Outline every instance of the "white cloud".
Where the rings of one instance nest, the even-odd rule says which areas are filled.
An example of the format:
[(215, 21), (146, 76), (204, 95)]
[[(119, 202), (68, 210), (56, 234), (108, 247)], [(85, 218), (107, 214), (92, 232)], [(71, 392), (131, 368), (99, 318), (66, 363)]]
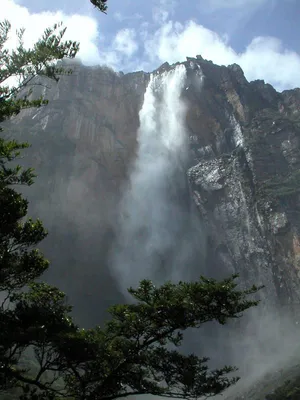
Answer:
[(133, 57), (138, 50), (139, 44), (136, 38), (136, 31), (133, 29), (123, 29), (118, 31), (114, 37), (111, 41), (110, 45), (103, 47), (103, 49), (100, 53), (101, 62), (98, 64), (106, 65), (116, 70), (134, 70), (136, 66), (136, 59)]
[(244, 70), (246, 76), (250, 79), (265, 79), (266, 81), (271, 83), (280, 90), (296, 87), (300, 87), (300, 55), (293, 51), (285, 48), (279, 39), (272, 37), (257, 37), (249, 44), (245, 52), (238, 55), (237, 63), (239, 63)]
[(124, 64), (124, 59), (128, 59), (134, 55), (138, 48), (138, 43), (135, 38), (136, 34), (133, 29), (123, 29), (117, 32), (110, 44), (105, 46), (104, 41), (104, 34), (99, 32), (97, 20), (89, 16), (76, 14), (67, 15), (61, 11), (51, 12), (30, 13), (26, 7), (18, 4), (13, 0), (1, 0), (1, 20), (8, 19), (12, 25), (12, 36), (8, 44), (12, 49), (16, 44), (15, 30), (23, 27), (26, 29), (24, 37), (25, 46), (31, 47), (42, 34), (46, 28), (52, 26), (56, 23), (62, 21), (67, 28), (64, 38), (80, 42), (80, 50), (77, 56), (85, 65), (94, 65), (105, 64), (117, 69)]
[(146, 42), (146, 51), (151, 59), (155, 60), (156, 57), (161, 61), (167, 61), (172, 63), (178, 61), (184, 61), (186, 56), (192, 56), (200, 53), (204, 58), (214, 60), (217, 64), (230, 63), (235, 54), (216, 33), (201, 26), (192, 21), (185, 25), (177, 22), (173, 22), (169, 21), (156, 31), (152, 38)]
[(113, 41), (113, 48), (115, 51), (125, 55), (125, 56), (130, 57), (138, 50), (138, 44), (135, 39), (136, 35), (135, 31), (132, 29), (123, 29), (118, 32), (115, 37)]
[(185, 60), (186, 56), (194, 56), (199, 53), (204, 58), (210, 60), (219, 65), (225, 65), (236, 63), (242, 67), (248, 80), (263, 79), (272, 84), (279, 90), (300, 86), (300, 55), (295, 52), (284, 48), (283, 44), (279, 39), (271, 37), (257, 37), (250, 43), (242, 53), (238, 53), (227, 43), (226, 38), (220, 36), (214, 32), (192, 21), (184, 25), (180, 23), (169, 21), (157, 30), (145, 43), (145, 51), (153, 66), (166, 61), (171, 63)]
[[(100, 56), (97, 45), (98, 33), (97, 21), (94, 18), (87, 16), (75, 14), (71, 15), (67, 15), (60, 11), (52, 12), (30, 13), (26, 7), (17, 4), (12, 0), (1, 0), (1, 20), (8, 19), (12, 25), (12, 32), (15, 32), (15, 29), (23, 27), (26, 29), (24, 37), (25, 46), (32, 46), (37, 39), (41, 36), (45, 28), (53, 26), (56, 23), (62, 21), (67, 28), (64, 38), (67, 40), (70, 39), (80, 42), (80, 51), (78, 55), (82, 60), (89, 64), (100, 63)], [(12, 46), (15, 44), (15, 37), (11, 37), (9, 45)]]
[[(1, 0), (1, 19), (8, 18), (13, 24), (14, 28), (23, 26), (27, 29), (25, 38), (28, 45), (33, 44), (46, 27), (50, 26), (59, 21), (63, 21), (67, 28), (66, 39), (81, 41), (81, 49), (79, 55), (85, 65), (106, 64), (117, 70), (130, 71), (144, 69), (151, 71), (167, 60), (171, 63), (185, 60), (186, 56), (193, 56), (200, 54), (206, 59), (211, 60), (218, 65), (225, 65), (236, 63), (242, 67), (248, 80), (263, 79), (279, 90), (300, 86), (300, 55), (295, 52), (284, 47), (283, 43), (279, 39), (272, 37), (256, 37), (245, 48), (244, 52), (238, 53), (230, 46), (227, 35), (221, 36), (194, 21), (190, 21), (184, 24), (169, 20), (177, 3), (173, 0), (157, 0), (167, 14), (162, 14), (153, 22), (141, 21), (135, 29), (123, 29), (117, 32), (108, 43), (104, 41), (104, 34), (99, 32), (97, 21), (92, 17), (81, 15), (67, 15), (60, 11), (32, 14), (23, 6), (17, 4), (12, 0)], [(236, 5), (250, 0), (229, 0), (230, 5)], [(217, 2), (222, 0), (211, 0)], [(263, 0), (252, 0), (257, 2)]]
[(152, 9), (152, 17), (154, 22), (159, 24), (164, 23), (174, 14), (175, 8), (177, 4), (177, 0), (157, 0), (156, 3)]

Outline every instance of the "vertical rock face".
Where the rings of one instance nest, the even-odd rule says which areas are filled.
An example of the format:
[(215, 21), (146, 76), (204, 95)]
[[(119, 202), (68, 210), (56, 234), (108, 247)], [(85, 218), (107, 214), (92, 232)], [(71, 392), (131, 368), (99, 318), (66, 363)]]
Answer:
[(22, 140), (26, 140), (32, 145), (22, 163), (34, 167), (38, 175), (35, 185), (25, 190), (30, 202), (30, 213), (41, 218), (49, 231), (49, 236), (42, 245), (53, 266), (47, 279), (63, 288), (68, 294), (84, 324), (99, 321), (99, 301), (102, 310), (117, 299), (116, 289), (107, 264), (107, 254), (114, 235), (112, 227), (114, 223), (121, 184), (125, 182), (130, 161), (134, 157), (138, 124), (138, 112), (141, 106), (146, 85), (149, 78), (147, 74), (139, 73), (124, 75), (115, 73), (107, 68), (86, 68), (75, 64), (72, 76), (63, 76), (57, 84), (43, 80), (34, 88), (33, 96), (44, 95), (49, 101), (49, 106), (24, 110), (10, 122), (6, 132)]
[(30, 139), (32, 144), (37, 150), (32, 153), (36, 155), (36, 168), (43, 164), (45, 151), (52, 152), (47, 146), (39, 147), (34, 142), (43, 140), (58, 147), (57, 157), (64, 159), (62, 152), (68, 147), (72, 155), (72, 169), (75, 175), (87, 183), (87, 189), (96, 190), (95, 179), (111, 187), (118, 186), (120, 181), (124, 179), (129, 162), (134, 152), (138, 122), (138, 113), (149, 75), (142, 73), (130, 74), (126, 75), (118, 74), (107, 68), (86, 68), (76, 65), (71, 76), (62, 77), (58, 84), (44, 80), (39, 82), (42, 86), (35, 87), (34, 96), (43, 94), (49, 101), (49, 106), (38, 109), (29, 109), (24, 111), (12, 120), (14, 131)]
[(190, 114), (186, 120), (190, 129), (195, 164), (189, 169), (188, 173), (194, 199), (206, 224), (209, 240), (209, 262), (217, 275), (226, 271), (238, 272), (245, 282), (255, 282), (266, 285), (264, 293), (269, 302), (283, 306), (299, 303), (299, 191), (300, 187), (299, 174), (299, 137), (300, 133), (299, 116), (299, 89), (278, 93), (270, 86), (261, 81), (247, 82), (241, 69), (236, 65), (226, 67), (218, 67), (204, 61), (200, 62), (205, 80), (198, 102), (195, 92), (188, 96)]
[[(271, 304), (283, 306), (299, 303), (300, 299), (300, 171), (300, 89), (277, 93), (273, 87), (261, 81), (247, 82), (239, 65), (218, 66), (197, 56), (186, 60), (187, 80), (182, 97), (187, 106), (186, 125), (190, 147), (190, 156), (187, 174), (191, 196), (197, 208), (207, 235), (206, 260), (199, 260), (199, 264), (206, 262), (206, 271), (217, 277), (238, 271), (245, 283), (266, 284), (265, 296)], [(51, 84), (51, 89), (39, 87), (36, 94), (43, 92), (50, 101), (49, 105), (39, 110), (25, 110), (12, 120), (7, 129), (33, 144), (27, 162), (35, 167), (39, 175), (35, 188), (30, 188), (28, 195), (33, 205), (32, 211), (43, 219), (50, 231), (47, 249), (54, 262), (53, 280), (62, 284), (76, 303), (76, 296), (91, 296), (97, 304), (99, 297), (109, 299), (113, 292), (113, 281), (110, 277), (106, 254), (116, 231), (114, 222), (121, 189), (126, 182), (136, 147), (136, 133), (139, 126), (138, 115), (149, 78), (147, 73), (117, 74), (108, 69), (76, 66), (71, 77), (62, 77), (58, 84)], [(156, 71), (160, 73), (173, 67), (166, 63)], [(199, 74), (204, 77), (203, 82), (199, 81)]]

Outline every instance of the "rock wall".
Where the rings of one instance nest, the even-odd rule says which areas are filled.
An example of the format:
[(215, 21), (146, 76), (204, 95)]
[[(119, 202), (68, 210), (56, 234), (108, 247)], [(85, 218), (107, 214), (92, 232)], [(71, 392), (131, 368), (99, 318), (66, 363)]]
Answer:
[[(299, 148), (300, 125), (300, 88), (279, 93), (271, 86), (261, 81), (247, 82), (239, 65), (218, 66), (197, 56), (186, 60), (187, 76), (186, 89), (182, 96), (187, 105), (186, 125), (190, 148), (190, 158), (187, 173), (191, 195), (207, 232), (206, 259), (199, 261), (211, 275), (219, 277), (237, 271), (246, 283), (265, 284), (264, 299), (277, 306), (298, 310), (300, 291), (300, 198)], [(138, 114), (149, 77), (146, 73), (117, 74), (106, 68), (91, 68), (75, 65), (73, 75), (61, 78), (58, 84), (52, 83), (50, 88), (42, 86), (35, 89), (34, 95), (44, 94), (50, 101), (49, 105), (38, 110), (25, 110), (15, 117), (7, 128), (13, 135), (30, 141), (32, 147), (26, 162), (36, 168), (39, 175), (36, 185), (27, 192), (32, 204), (32, 213), (40, 216), (51, 231), (44, 248), (54, 264), (49, 279), (67, 291), (76, 307), (86, 308), (81, 296), (91, 308), (96, 308), (93, 318), (98, 318), (98, 304), (101, 298), (104, 307), (117, 297), (107, 260), (108, 250), (117, 229), (115, 224), (119, 198), (127, 178), (136, 148), (136, 134), (139, 124)], [(161, 72), (173, 67), (166, 62), (156, 71)], [(199, 71), (205, 76), (201, 86), (197, 77)], [(84, 324), (89, 322), (83, 317)]]
[[(236, 65), (226, 67), (218, 67), (202, 60), (200, 64), (206, 78), (201, 94), (202, 102), (195, 100), (195, 95), (188, 98), (191, 103), (190, 110), (193, 116), (200, 116), (197, 122), (188, 116), (188, 123), (192, 136), (195, 163), (188, 172), (194, 199), (206, 224), (209, 240), (209, 261), (213, 268), (223, 271), (238, 272), (246, 283), (254, 282), (265, 285), (264, 297), (272, 304), (298, 310), (299, 298), (299, 192), (300, 188), (299, 171), (299, 127), (299, 89), (278, 93), (270, 86), (261, 81), (247, 82), (241, 69)], [(206, 115), (204, 125), (202, 115)]]
[(39, 109), (26, 109), (12, 119), (6, 127), (6, 134), (30, 142), (31, 148), (25, 154), (21, 163), (35, 168), (38, 175), (34, 185), (24, 191), (30, 202), (30, 214), (43, 220), (44, 224), (49, 231), (49, 235), (42, 245), (43, 250), (53, 264), (46, 277), (51, 283), (59, 286), (68, 293), (80, 323), (88, 325), (101, 322), (107, 306), (121, 299), (109, 269), (107, 258), (114, 235), (117, 205), (121, 188), (126, 179), (131, 160), (134, 156), (136, 144), (136, 134), (139, 122), (138, 114), (149, 75), (144, 73), (126, 74), (117, 74), (107, 68), (87, 68), (76, 64), (72, 66), (73, 74), (69, 76), (62, 76), (58, 83), (43, 79), (38, 81), (39, 85), (34, 87), (32, 97), (43, 95), (49, 100), (49, 104)]

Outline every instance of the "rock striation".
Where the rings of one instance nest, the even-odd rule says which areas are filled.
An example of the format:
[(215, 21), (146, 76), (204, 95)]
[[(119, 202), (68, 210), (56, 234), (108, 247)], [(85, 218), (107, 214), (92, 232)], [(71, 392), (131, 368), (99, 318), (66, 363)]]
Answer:
[[(279, 93), (270, 85), (261, 80), (248, 82), (239, 65), (217, 66), (199, 56), (184, 61), (187, 71), (187, 83), (182, 97), (187, 106), (186, 128), (189, 144), (189, 159), (186, 173), (189, 185), (189, 193), (204, 225), (207, 238), (206, 243), (205, 260), (199, 260), (212, 275), (218, 277), (238, 271), (245, 283), (266, 284), (265, 298), (276, 307), (287, 307), (289, 311), (298, 312), (300, 299), (300, 88)], [(49, 105), (38, 110), (24, 110), (10, 122), (7, 128), (12, 135), (29, 141), (33, 145), (25, 162), (37, 169), (39, 176), (35, 187), (27, 193), (32, 203), (32, 212), (44, 220), (50, 232), (46, 247), (54, 262), (55, 271), (50, 278), (69, 292), (74, 303), (82, 294), (97, 304), (100, 295), (109, 302), (113, 295), (113, 279), (110, 275), (107, 252), (117, 229), (115, 222), (119, 198), (128, 177), (137, 146), (138, 115), (149, 78), (149, 73), (137, 72), (128, 74), (116, 73), (108, 68), (75, 65), (72, 76), (62, 77), (58, 83), (44, 82), (34, 90), (34, 95), (44, 94), (49, 100)], [(161, 73), (175, 67), (165, 63), (154, 72)], [(203, 77), (200, 84), (199, 75)]]

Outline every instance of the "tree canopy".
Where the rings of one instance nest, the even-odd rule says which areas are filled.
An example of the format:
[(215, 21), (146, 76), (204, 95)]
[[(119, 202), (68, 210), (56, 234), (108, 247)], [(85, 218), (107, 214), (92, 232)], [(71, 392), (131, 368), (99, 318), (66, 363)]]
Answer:
[[(70, 324), (64, 313), (70, 309), (64, 305), (64, 295), (56, 289), (41, 283), (34, 283), (48, 267), (49, 263), (35, 247), (47, 234), (40, 220), (34, 221), (27, 216), (28, 202), (17, 190), (17, 185), (32, 185), (35, 175), (32, 169), (24, 169), (16, 162), (22, 150), (28, 147), (28, 143), (20, 143), (15, 140), (6, 138), (2, 128), (0, 128), (0, 269), (0, 391), (15, 387), (26, 382), (26, 371), (20, 366), (29, 348), (33, 349), (37, 342), (44, 343), (46, 339), (41, 339), (45, 330), (53, 332), (55, 323)], [(31, 49), (25, 49), (23, 41), (24, 29), (17, 31), (18, 43), (17, 49), (9, 50), (6, 45), (11, 27), (9, 21), (2, 21), (0, 27), (0, 123), (18, 113), (25, 107), (39, 107), (47, 103), (46, 99), (29, 100), (30, 90), (24, 91), (26, 88), (30, 89), (37, 75), (57, 80), (59, 75), (70, 72), (56, 67), (56, 62), (66, 57), (74, 58), (79, 48), (79, 43), (62, 40), (66, 29), (59, 24), (45, 30), (44, 34)], [(47, 319), (47, 328), (44, 327)]]
[[(112, 399), (131, 395), (150, 394), (165, 397), (191, 399), (218, 394), (235, 382), (239, 378), (228, 378), (227, 374), (236, 370), (232, 366), (210, 371), (207, 365), (208, 357), (200, 358), (193, 354), (185, 355), (177, 350), (182, 343), (184, 331), (190, 328), (198, 328), (206, 322), (214, 320), (224, 325), (228, 319), (240, 317), (242, 312), (258, 302), (248, 299), (249, 295), (256, 293), (258, 288), (253, 287), (245, 291), (236, 290), (235, 276), (220, 282), (202, 277), (196, 282), (180, 282), (176, 284), (168, 282), (158, 288), (149, 280), (142, 281), (137, 289), (128, 289), (134, 300), (133, 304), (117, 305), (110, 308), (111, 319), (104, 327), (81, 333), (88, 339), (85, 353), (73, 354), (77, 372), (66, 378), (71, 395), (75, 398), (89, 400)], [(76, 345), (77, 350), (81, 347)]]
[[(186, 355), (179, 351), (184, 332), (191, 327), (195, 329), (212, 320), (224, 325), (230, 319), (239, 318), (245, 310), (259, 303), (251, 297), (260, 289), (254, 286), (246, 290), (238, 290), (235, 275), (220, 282), (202, 277), (196, 282), (166, 283), (157, 288), (150, 280), (143, 280), (137, 288), (129, 288), (133, 303), (113, 306), (109, 311), (112, 318), (102, 327), (85, 330), (76, 325), (70, 315), (72, 308), (67, 303), (65, 294), (55, 287), (50, 286), (39, 279), (50, 264), (36, 247), (47, 234), (40, 220), (33, 220), (27, 216), (28, 202), (18, 190), (18, 185), (32, 185), (35, 176), (33, 169), (24, 169), (16, 163), (22, 151), (29, 144), (7, 139), (2, 129), (0, 135), (0, 392), (14, 391), (14, 396), (24, 400), (56, 400), (60, 399), (89, 400), (109, 400), (130, 395), (151, 394), (166, 397), (189, 399), (218, 394), (235, 382), (238, 378), (228, 378), (228, 373), (234, 372), (236, 368), (228, 366), (215, 370), (209, 370), (206, 357), (200, 358), (194, 354)], [(18, 113), (25, 107), (41, 107), (47, 103), (46, 99), (29, 100), (28, 92), (22, 97), (19, 92), (29, 87), (37, 75), (57, 80), (59, 75), (68, 71), (57, 68), (56, 61), (66, 57), (74, 58), (79, 48), (78, 42), (63, 41), (65, 29), (58, 25), (46, 30), (42, 38), (30, 49), (25, 49), (22, 40), (23, 31), (19, 31), (19, 46), (11, 52), (5, 48), (10, 26), (8, 20), (0, 23), (0, 123)], [(19, 79), (18, 84), (13, 86), (6, 84), (8, 78)], [(105, 1), (93, 2), (101, 10), (101, 4), (106, 8)]]
[(107, 0), (90, 0), (91, 3), (102, 12), (105, 13), (106, 13), (107, 9)]

